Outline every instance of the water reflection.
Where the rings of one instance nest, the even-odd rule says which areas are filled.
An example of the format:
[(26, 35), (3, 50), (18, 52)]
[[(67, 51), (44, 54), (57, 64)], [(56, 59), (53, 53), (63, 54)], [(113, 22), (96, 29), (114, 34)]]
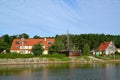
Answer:
[(71, 63), (67, 64), (36, 64), (32, 65), (34, 64), (28, 65), (0, 65), (0, 80), (118, 80), (120, 78), (119, 74), (120, 76), (120, 65), (118, 64), (82, 64)]
[(106, 80), (118, 80), (116, 77), (116, 71), (117, 67), (116, 69), (116, 64), (107, 64), (106, 63), (105, 68), (101, 69), (101, 74), (103, 77), (102, 78)]

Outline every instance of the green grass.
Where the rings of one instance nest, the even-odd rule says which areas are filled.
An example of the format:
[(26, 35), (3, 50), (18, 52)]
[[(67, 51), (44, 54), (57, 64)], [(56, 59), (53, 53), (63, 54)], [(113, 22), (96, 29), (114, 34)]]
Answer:
[(94, 56), (94, 57), (105, 60), (111, 60), (115, 59), (119, 60), (120, 59), (120, 55), (114, 55), (116, 56), (112, 55), (105, 55), (101, 56)]
[[(43, 58), (47, 58), (47, 60), (52, 61), (68, 61), (73, 59), (71, 58), (70, 58), (67, 56), (63, 54), (56, 54), (58, 53), (44, 55), (35, 56), (32, 54), (25, 54), (11, 53), (8, 53), (4, 54), (0, 54), (0, 58), (3, 59), (3, 58), (8, 59), (8, 58), (12, 59), (19, 58), (32, 58), (36, 57)], [(88, 56), (76, 56), (78, 57), (73, 57), (74, 60), (78, 60), (82, 59), (88, 61), (90, 60)]]
[(18, 58), (31, 58), (36, 57), (34, 55), (30, 54), (24, 54), (12, 53), (8, 53), (4, 54), (0, 54), (0, 58), (9, 58), (13, 59)]
[(90, 61), (90, 58), (86, 55), (87, 56), (83, 55), (82, 55), (77, 57), (78, 58), (82, 58), (86, 60), (86, 61)]
[(48, 54), (46, 55), (41, 55), (38, 57), (43, 58), (48, 58), (48, 60), (53, 61), (68, 61), (70, 59), (68, 57), (63, 54)]

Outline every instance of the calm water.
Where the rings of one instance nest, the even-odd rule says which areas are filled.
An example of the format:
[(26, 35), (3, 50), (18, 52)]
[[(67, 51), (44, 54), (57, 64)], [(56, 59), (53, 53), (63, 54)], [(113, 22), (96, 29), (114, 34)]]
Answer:
[(34, 64), (30, 65), (0, 65), (0, 80), (119, 80), (120, 78), (120, 64), (75, 64), (71, 63), (73, 64), (42, 64), (32, 65)]

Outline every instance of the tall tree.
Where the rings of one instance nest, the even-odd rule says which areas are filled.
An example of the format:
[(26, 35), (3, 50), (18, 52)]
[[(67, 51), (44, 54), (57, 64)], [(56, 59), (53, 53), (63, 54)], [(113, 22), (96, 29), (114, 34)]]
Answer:
[(0, 41), (0, 53), (4, 51), (2, 50), (4, 50), (8, 49), (8, 45), (7, 44), (4, 40), (4, 39), (1, 38)]
[(11, 46), (10, 42), (10, 38), (8, 34), (6, 34), (2, 36), (2, 44), (3, 44), (5, 49), (3, 49), (7, 51), (5, 52), (10, 52), (10, 46)]
[(88, 44), (86, 43), (84, 46), (83, 51), (83, 55), (89, 55), (90, 53), (90, 48)]
[(53, 45), (49, 47), (48, 53), (51, 54), (58, 53), (60, 51), (65, 49), (64, 43), (63, 42), (59, 40), (60, 41), (56, 41)]
[(11, 43), (10, 42), (10, 38), (8, 34), (3, 35), (2, 37), (7, 44)]

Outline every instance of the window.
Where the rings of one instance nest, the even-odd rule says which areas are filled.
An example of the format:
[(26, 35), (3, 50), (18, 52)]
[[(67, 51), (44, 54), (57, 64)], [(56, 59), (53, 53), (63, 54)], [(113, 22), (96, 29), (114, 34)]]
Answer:
[(46, 42), (49, 44), (52, 44), (52, 42), (50, 41)]
[(14, 48), (19, 48), (19, 46), (14, 46)]
[(15, 41), (15, 44), (20, 44), (19, 41)]

